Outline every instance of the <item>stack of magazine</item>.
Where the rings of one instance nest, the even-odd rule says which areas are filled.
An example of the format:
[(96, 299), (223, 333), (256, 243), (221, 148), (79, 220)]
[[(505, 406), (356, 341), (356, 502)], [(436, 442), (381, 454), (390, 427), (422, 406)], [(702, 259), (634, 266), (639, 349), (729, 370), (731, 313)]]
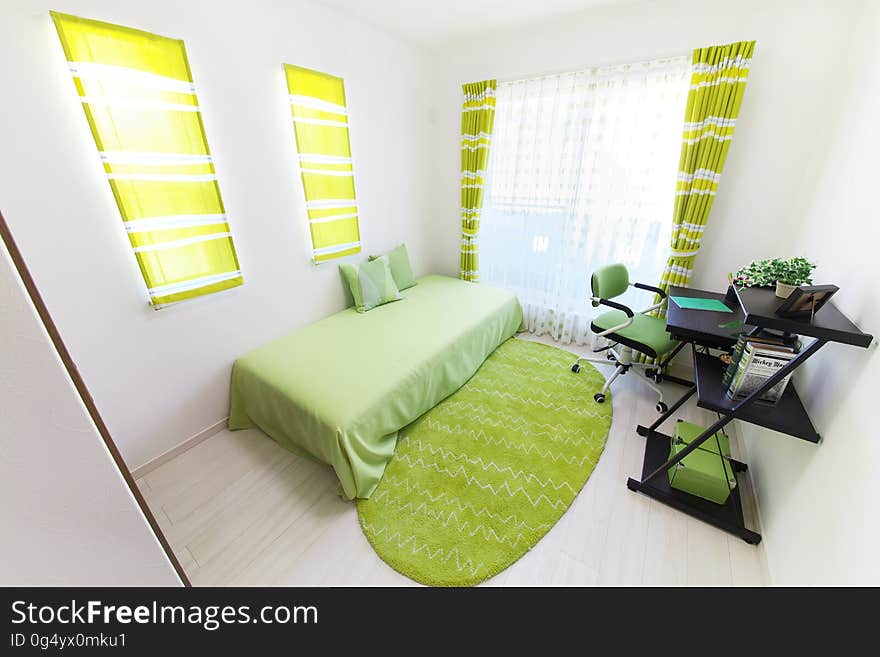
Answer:
[[(746, 397), (756, 390), (779, 370), (786, 366), (799, 350), (799, 343), (796, 337), (790, 338), (771, 336), (751, 336), (741, 335), (733, 349), (730, 363), (724, 373), (721, 383), (726, 387), (728, 398), (739, 399)], [(790, 373), (758, 399), (765, 403), (774, 404), (779, 401), (791, 377)]]

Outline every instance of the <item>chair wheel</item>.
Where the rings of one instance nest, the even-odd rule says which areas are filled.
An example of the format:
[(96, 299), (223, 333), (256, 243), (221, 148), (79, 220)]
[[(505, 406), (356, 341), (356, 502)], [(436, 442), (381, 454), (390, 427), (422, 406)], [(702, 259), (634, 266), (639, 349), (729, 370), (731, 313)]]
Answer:
[(655, 407), (658, 412), (660, 413), (664, 413), (668, 411), (668, 406), (664, 403), (665, 402), (659, 401)]
[(610, 352), (606, 354), (606, 358), (611, 361), (614, 361), (615, 359), (613, 355)]
[(653, 374), (652, 378), (654, 382), (659, 384), (663, 381), (663, 377), (662, 373), (658, 370)]
[(579, 363), (576, 363), (572, 365), (571, 370), (572, 372), (577, 373), (580, 371), (580, 367)]
[(598, 403), (604, 403), (605, 399), (605, 395), (602, 393), (596, 393), (594, 396), (594, 400)]

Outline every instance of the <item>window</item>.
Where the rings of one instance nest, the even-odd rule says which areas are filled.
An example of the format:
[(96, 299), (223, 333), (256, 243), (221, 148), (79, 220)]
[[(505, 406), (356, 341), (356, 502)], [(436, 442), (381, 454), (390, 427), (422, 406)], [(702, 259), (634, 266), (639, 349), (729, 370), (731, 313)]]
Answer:
[(241, 285), (243, 281), (206, 137), (183, 42), (133, 29), (52, 12), (71, 73), (153, 306), (157, 307)]
[(319, 262), (361, 252), (361, 250), (344, 84), (343, 79), (320, 72), (285, 64), (285, 71), (290, 99), (300, 167), (312, 242), (314, 261)]
[[(559, 340), (584, 342), (589, 334), (589, 319), (597, 312), (589, 305), (591, 271), (611, 262), (625, 262), (633, 280), (657, 285), (668, 253), (684, 111), (690, 76), (689, 59), (681, 58), (587, 70), (499, 84), (480, 235), (481, 281), (517, 291), (524, 308), (529, 329), (539, 333), (549, 332)], [(640, 297), (629, 293), (624, 301), (646, 308), (652, 300), (643, 291)]]

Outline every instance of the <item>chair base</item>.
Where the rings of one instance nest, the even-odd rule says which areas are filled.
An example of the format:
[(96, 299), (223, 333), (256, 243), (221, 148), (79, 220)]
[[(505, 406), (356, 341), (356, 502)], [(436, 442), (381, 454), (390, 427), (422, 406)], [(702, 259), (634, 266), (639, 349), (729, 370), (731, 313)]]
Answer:
[(645, 370), (645, 377), (639, 377), (637, 380), (652, 390), (658, 396), (658, 401), (655, 407), (660, 414), (665, 412), (669, 409), (663, 400), (663, 392), (654, 382), (659, 383), (662, 379), (662, 373), (656, 364), (632, 362), (632, 348), (624, 346), (618, 350), (614, 348), (622, 346), (619, 343), (593, 350), (595, 354), (606, 350), (606, 359), (581, 357), (576, 360), (570, 369), (575, 373), (579, 373), (581, 362), (590, 362), (606, 364), (617, 364), (616, 369), (606, 381), (601, 390), (593, 396), (596, 403), (604, 403), (607, 391), (615, 380), (620, 376), (624, 375), (632, 368)]

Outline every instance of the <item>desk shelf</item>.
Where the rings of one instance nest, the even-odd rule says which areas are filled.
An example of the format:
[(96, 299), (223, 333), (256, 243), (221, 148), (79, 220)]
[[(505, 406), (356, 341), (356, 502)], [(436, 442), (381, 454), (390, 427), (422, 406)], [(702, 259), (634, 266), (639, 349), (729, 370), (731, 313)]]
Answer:
[[(652, 430), (646, 437), (646, 445), (643, 463), (642, 481), (630, 478), (627, 483), (629, 490), (637, 491), (741, 538), (748, 543), (755, 545), (761, 541), (761, 535), (745, 527), (740, 490), (742, 482), (738, 479), (737, 486), (733, 488), (726, 503), (721, 505), (672, 488), (665, 473), (648, 480), (649, 475), (669, 458), (671, 436)], [(745, 472), (746, 465), (731, 459), (732, 470), (736, 473)]]
[(863, 332), (830, 302), (817, 311), (813, 319), (797, 319), (780, 317), (774, 313), (782, 302), (772, 290), (761, 288), (738, 288), (732, 285), (728, 292), (728, 298), (732, 290), (744, 316), (743, 321), (746, 325), (820, 339), (824, 342), (835, 342), (865, 348), (869, 346), (873, 339), (872, 335)]
[[(797, 393), (793, 381), (789, 382), (777, 405), (772, 405), (756, 402), (741, 409), (738, 419), (814, 443), (819, 443), (820, 437), (813, 425), (806, 410)], [(694, 370), (698, 406), (725, 415), (732, 415), (734, 407), (741, 402), (729, 399), (722, 383), (722, 378), (725, 368), (724, 364), (715, 356), (703, 353), (694, 352)]]

